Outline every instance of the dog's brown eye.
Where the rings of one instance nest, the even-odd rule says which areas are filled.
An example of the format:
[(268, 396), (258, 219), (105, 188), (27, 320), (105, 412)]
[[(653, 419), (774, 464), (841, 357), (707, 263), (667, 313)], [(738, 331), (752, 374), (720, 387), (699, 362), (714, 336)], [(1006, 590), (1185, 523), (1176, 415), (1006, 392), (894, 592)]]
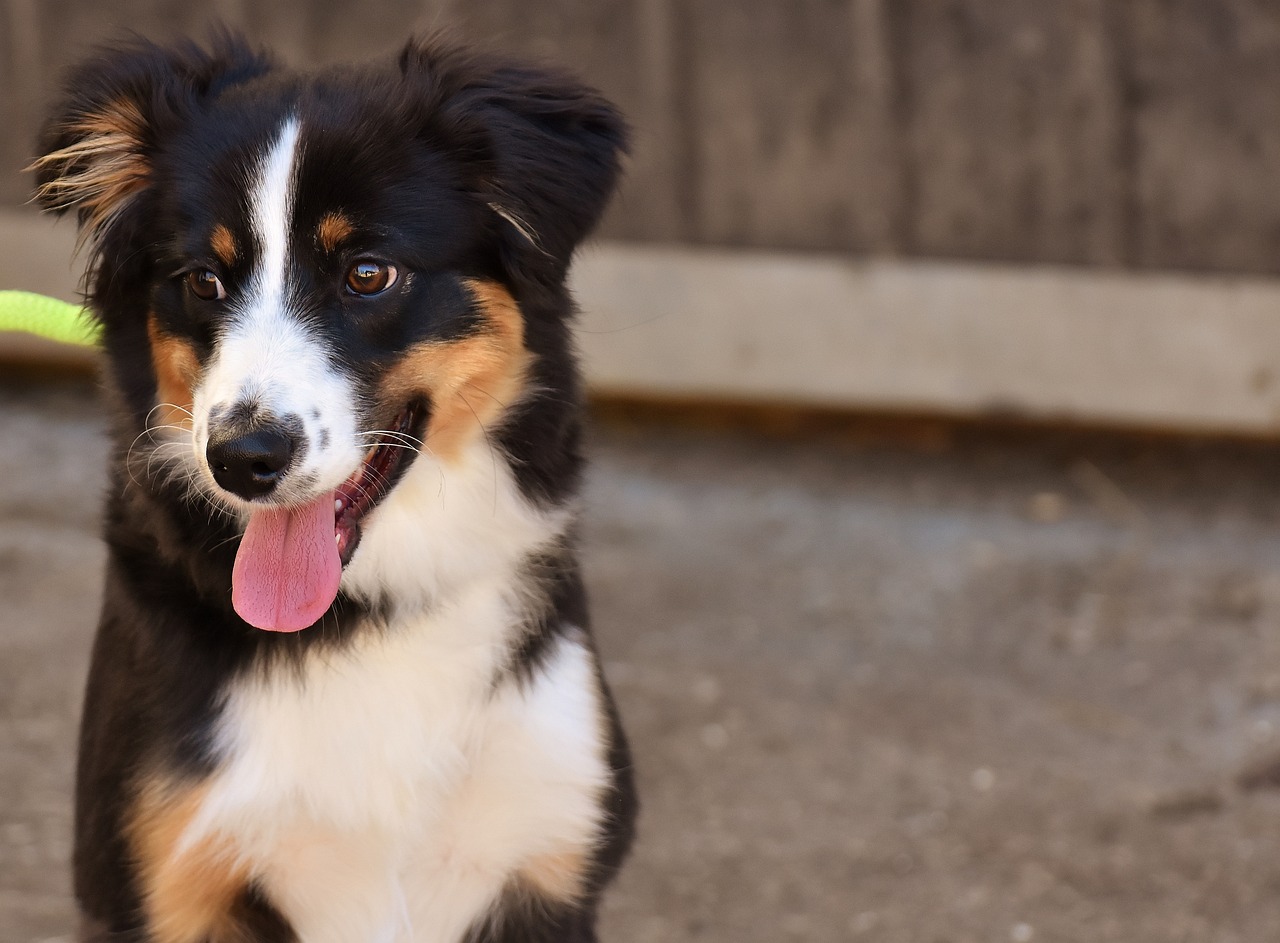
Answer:
[(227, 295), (225, 289), (218, 277), (209, 269), (190, 271), (185, 278), (191, 292), (198, 298), (205, 301), (212, 301), (224, 299)]
[(348, 290), (358, 295), (375, 295), (389, 288), (397, 280), (397, 271), (395, 267), (382, 263), (369, 260), (362, 260), (352, 265), (347, 274), (345, 282)]

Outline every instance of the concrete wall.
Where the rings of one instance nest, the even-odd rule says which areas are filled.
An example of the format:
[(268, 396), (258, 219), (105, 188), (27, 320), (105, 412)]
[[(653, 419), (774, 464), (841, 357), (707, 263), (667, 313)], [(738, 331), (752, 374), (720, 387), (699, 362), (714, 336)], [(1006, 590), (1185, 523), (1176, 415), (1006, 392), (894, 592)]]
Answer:
[(158, 36), (200, 31), (215, 16), (243, 27), (294, 64), (366, 56), (394, 49), (410, 31), (448, 24), (506, 49), (568, 62), (624, 106), (640, 132), (628, 187), (606, 223), (605, 236), (622, 239), (928, 257), (1262, 273), (1280, 273), (1280, 5), (1270, 0), (528, 0), (278, 0), (0, 0), (0, 202), (23, 201), (27, 182), (16, 172), (30, 156), (35, 124), (62, 68), (92, 43), (125, 27)]

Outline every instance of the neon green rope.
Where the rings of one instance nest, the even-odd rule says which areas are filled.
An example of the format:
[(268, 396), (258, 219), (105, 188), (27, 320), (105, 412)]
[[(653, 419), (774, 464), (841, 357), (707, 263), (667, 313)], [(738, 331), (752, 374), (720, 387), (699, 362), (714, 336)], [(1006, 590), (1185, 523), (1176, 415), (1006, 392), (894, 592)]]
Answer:
[(29, 333), (54, 341), (72, 345), (90, 347), (97, 345), (100, 332), (98, 327), (80, 306), (42, 295), (24, 291), (0, 290), (0, 332), (17, 331)]

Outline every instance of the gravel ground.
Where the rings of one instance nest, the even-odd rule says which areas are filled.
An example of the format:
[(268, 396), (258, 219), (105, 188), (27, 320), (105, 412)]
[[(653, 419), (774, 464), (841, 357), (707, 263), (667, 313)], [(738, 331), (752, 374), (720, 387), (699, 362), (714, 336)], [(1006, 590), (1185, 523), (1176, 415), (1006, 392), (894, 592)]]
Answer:
[[(612, 423), (596, 429), (589, 500), (588, 573), (602, 650), (633, 741), (645, 808), (639, 847), (607, 903), (602, 937), (619, 941), (787, 941), (1242, 943), (1280, 940), (1280, 450), (1260, 446), (1141, 441), (1068, 434), (963, 432), (914, 442), (785, 440)], [(95, 536), (104, 447), (99, 410), (80, 385), (0, 386), (0, 865), (0, 943), (69, 939), (69, 794), (75, 721), (104, 558)]]

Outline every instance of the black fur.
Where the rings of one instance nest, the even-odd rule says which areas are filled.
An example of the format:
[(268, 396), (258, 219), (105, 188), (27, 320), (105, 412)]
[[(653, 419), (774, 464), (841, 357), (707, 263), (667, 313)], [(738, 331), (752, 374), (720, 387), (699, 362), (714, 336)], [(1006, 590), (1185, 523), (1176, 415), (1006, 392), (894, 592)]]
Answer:
[[(560, 506), (579, 488), (582, 392), (569, 334), (573, 309), (564, 281), (573, 251), (596, 223), (616, 183), (627, 136), (623, 122), (603, 97), (560, 74), (495, 59), (435, 39), (409, 43), (395, 63), (301, 75), (282, 70), (240, 39), (221, 33), (207, 48), (136, 41), (104, 49), (73, 71), (40, 140), (41, 155), (55, 155), (83, 141), (85, 119), (126, 102), (144, 121), (131, 153), (146, 169), (146, 182), (104, 218), (55, 186), (85, 170), (91, 154), (37, 163), (38, 196), (51, 212), (78, 211), (92, 251), (87, 295), (104, 332), (106, 392), (117, 407), (107, 515), (108, 575), (82, 727), (77, 788), (75, 886), (82, 912), (106, 939), (148, 941), (123, 832), (136, 779), (155, 769), (197, 780), (211, 771), (210, 733), (227, 680), (251, 670), (289, 670), (289, 661), (314, 645), (343, 645), (355, 631), (378, 631), (381, 610), (342, 596), (316, 628), (288, 636), (249, 628), (231, 608), (229, 586), (238, 537), (232, 524), (151, 467), (146, 429), (158, 396), (146, 314), (206, 360), (217, 342), (218, 313), (185, 294), (175, 273), (193, 260), (213, 266), (202, 241), (213, 224), (231, 218), (237, 234), (248, 233), (243, 177), (246, 154), (291, 111), (303, 116), (304, 153), (295, 216), (304, 230), (337, 204), (351, 213), (357, 231), (414, 270), (413, 287), (350, 318), (329, 298), (328, 283), (350, 260), (304, 243), (290, 248), (306, 259), (315, 330), (324, 334), (367, 389), (405, 347), (425, 339), (459, 339), (475, 329), (476, 313), (463, 279), (499, 282), (521, 305), (534, 390), (495, 433), (527, 498)], [(581, 908), (546, 908), (514, 903), (473, 935), (477, 942), (593, 941), (596, 899), (630, 845), (635, 799), (625, 742), (610, 702), (614, 785), (608, 799), (611, 823)], [(529, 635), (510, 670), (535, 672), (547, 642), (570, 625), (587, 628), (586, 608), (575, 553), (570, 550), (528, 562), (549, 607), (530, 614)], [(285, 943), (294, 934), (256, 888), (236, 904), (250, 939)], [(230, 285), (245, 277), (258, 249), (248, 238), (239, 259), (218, 269)]]

